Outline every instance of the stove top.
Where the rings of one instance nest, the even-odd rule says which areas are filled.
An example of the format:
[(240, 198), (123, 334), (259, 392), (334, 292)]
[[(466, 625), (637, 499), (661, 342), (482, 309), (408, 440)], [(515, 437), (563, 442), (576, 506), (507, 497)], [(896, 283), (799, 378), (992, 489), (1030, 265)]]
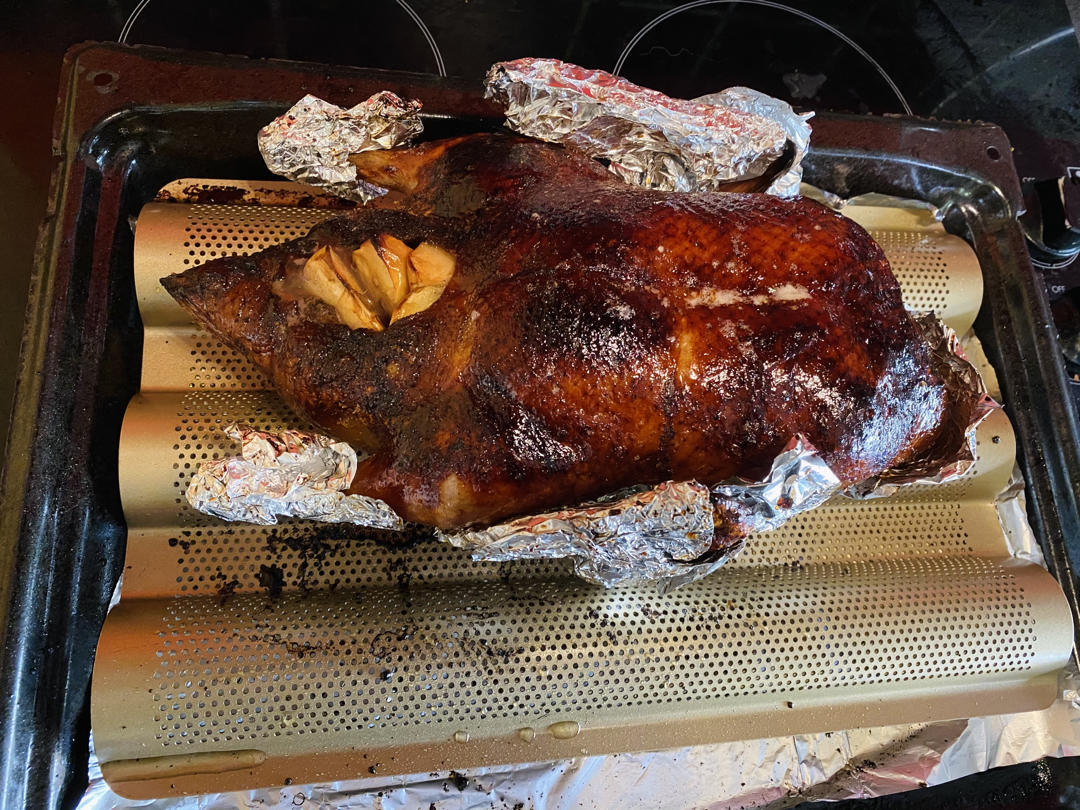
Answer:
[[(904, 112), (904, 102), (917, 115), (994, 121), (1004, 126), (1015, 148), (1014, 159), (1023, 180), (1027, 210), (1023, 220), (1033, 259), (1045, 274), (1069, 362), (1069, 343), (1080, 329), (1080, 263), (1075, 262), (1077, 208), (1080, 204), (1080, 67), (1077, 41), (1064, 3), (1039, 0), (1027, 3), (1021, 16), (1007, 0), (911, 0), (858, 7), (836, 0), (799, 0), (798, 15), (769, 2), (615, 2), (608, 0), (529, 2), (522, 0), (390, 0), (348, 5), (320, 0), (251, 0), (243, 4), (141, 2), (106, 0), (50, 0), (13, 5), (0, 37), (16, 53), (47, 36), (54, 54), (20, 65), (20, 76), (56, 63), (64, 47), (79, 40), (116, 38), (126, 28), (128, 42), (458, 76), (477, 82), (491, 62), (527, 55), (551, 56), (610, 70), (623, 58), (622, 73), (634, 81), (676, 95), (693, 96), (733, 84), (756, 86), (803, 108), (887, 114)], [(1, 137), (33, 116), (29, 108), (0, 132), (0, 148), (13, 143)], [(25, 137), (47, 152), (47, 112), (39, 132)], [(930, 790), (920, 798), (937, 807), (956, 806)], [(54, 77), (38, 95), (51, 112)], [(1040, 770), (1033, 781), (1040, 789), (1058, 786)], [(955, 797), (974, 797), (980, 788), (969, 784), (955, 790)], [(1075, 769), (1060, 780), (1075, 783)], [(962, 806), (989, 806), (994, 799)], [(805, 15), (835, 27), (832, 32)], [(984, 791), (992, 780), (979, 776)]]

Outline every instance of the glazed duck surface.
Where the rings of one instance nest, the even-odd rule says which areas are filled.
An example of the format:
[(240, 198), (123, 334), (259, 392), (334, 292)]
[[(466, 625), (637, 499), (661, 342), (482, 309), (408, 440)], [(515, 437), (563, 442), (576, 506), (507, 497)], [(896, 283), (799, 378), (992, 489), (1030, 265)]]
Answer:
[[(383, 499), (407, 519), (451, 529), (578, 503), (630, 485), (691, 478), (710, 484), (738, 475), (754, 478), (799, 433), (807, 438), (846, 484), (919, 460), (940, 440), (952, 402), (908, 313), (883, 252), (861, 227), (808, 199), (783, 200), (761, 194), (663, 192), (627, 186), (599, 165), (564, 148), (496, 133), (355, 156), (361, 177), (392, 190), (377, 202), (316, 226), (308, 236), (250, 256), (219, 259), (162, 280), (167, 289), (195, 318), (262, 368), (289, 403), (316, 424), (365, 453), (351, 490)], [(413, 247), (426, 242), (454, 256), (454, 272), (433, 304), (377, 330), (346, 326), (333, 309), (290, 283), (313, 254), (327, 245), (345, 257), (382, 233)]]

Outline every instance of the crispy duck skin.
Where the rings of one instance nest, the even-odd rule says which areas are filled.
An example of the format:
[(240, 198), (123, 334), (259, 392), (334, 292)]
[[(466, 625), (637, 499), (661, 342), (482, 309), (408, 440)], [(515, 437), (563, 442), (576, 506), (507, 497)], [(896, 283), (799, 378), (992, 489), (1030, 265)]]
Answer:
[[(627, 186), (596, 163), (560, 147), (493, 133), (356, 156), (360, 176), (393, 190), (377, 203), (316, 226), (307, 237), (250, 256), (218, 259), (162, 280), (168, 291), (200, 322), (259, 364), (289, 403), (319, 426), (371, 455), (360, 466), (351, 490), (384, 499), (406, 519), (452, 529), (581, 502), (629, 485), (693, 478), (706, 483), (761, 474), (795, 434), (806, 435), (842, 480), (850, 484), (920, 458), (938, 441), (949, 406), (948, 395), (901, 301), (899, 287), (880, 248), (861, 227), (808, 199), (783, 200), (761, 194), (660, 192)], [(353, 250), (382, 232), (413, 246), (425, 240), (454, 254), (457, 268), (443, 294), (428, 308), (377, 331), (347, 328), (326, 305), (291, 289), (287, 281), (321, 245)]]

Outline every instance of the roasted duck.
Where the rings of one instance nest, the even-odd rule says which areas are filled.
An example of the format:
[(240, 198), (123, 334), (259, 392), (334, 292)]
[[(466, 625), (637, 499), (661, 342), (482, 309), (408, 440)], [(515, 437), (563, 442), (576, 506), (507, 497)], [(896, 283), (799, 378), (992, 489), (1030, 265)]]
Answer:
[(481, 134), (402, 149), (364, 153), (353, 158), (363, 179), (392, 190), (377, 202), (316, 226), (307, 237), (250, 256), (219, 259), (162, 280), (167, 289), (197, 320), (262, 367), (282, 395), (311, 421), (367, 453), (351, 489), (386, 501), (405, 518), (446, 528), (478, 525), (584, 501), (626, 486), (692, 478), (707, 483), (761, 473), (794, 435), (806, 436), (846, 484), (915, 462), (943, 442), (953, 403), (901, 302), (900, 291), (881, 250), (861, 227), (808, 199), (783, 200), (760, 194), (663, 192), (628, 186), (594, 162), (562, 147), (500, 134)]

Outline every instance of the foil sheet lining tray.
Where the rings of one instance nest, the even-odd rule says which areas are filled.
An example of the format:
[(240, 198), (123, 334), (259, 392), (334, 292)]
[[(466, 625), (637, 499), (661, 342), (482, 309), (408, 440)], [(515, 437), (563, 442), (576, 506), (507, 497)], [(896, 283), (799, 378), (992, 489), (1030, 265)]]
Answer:
[[(1016, 448), (1006, 413), (994, 412), (978, 429), (977, 463), (958, 481), (869, 501), (834, 500), (758, 538), (728, 568), (667, 595), (642, 586), (605, 590), (574, 579), (564, 560), (480, 563), (412, 526), (400, 533), (285, 521), (271, 527), (224, 524), (189, 508), (182, 494), (198, 464), (233, 452), (221, 428), (238, 420), (264, 429), (303, 428), (252, 367), (188, 321), (157, 284), (157, 278), (217, 254), (252, 251), (303, 233), (329, 210), (255, 203), (242, 205), (186, 203), (180, 195), (145, 207), (136, 228), (136, 284), (145, 330), (142, 391), (129, 405), (120, 450), (121, 487), (129, 530), (123, 596), (105, 624), (95, 669), (92, 706), (94, 738), (105, 779), (118, 794), (139, 798), (548, 760), (901, 722), (908, 723), (1040, 708), (1052, 702), (1072, 640), (1063, 597), (1053, 578), (1035, 564), (1011, 558), (994, 502), (1012, 474)], [(923, 212), (853, 204), (843, 211), (869, 228), (892, 260), (909, 307), (935, 311), (959, 334), (968, 333), (981, 299), (981, 274), (971, 250)]]

